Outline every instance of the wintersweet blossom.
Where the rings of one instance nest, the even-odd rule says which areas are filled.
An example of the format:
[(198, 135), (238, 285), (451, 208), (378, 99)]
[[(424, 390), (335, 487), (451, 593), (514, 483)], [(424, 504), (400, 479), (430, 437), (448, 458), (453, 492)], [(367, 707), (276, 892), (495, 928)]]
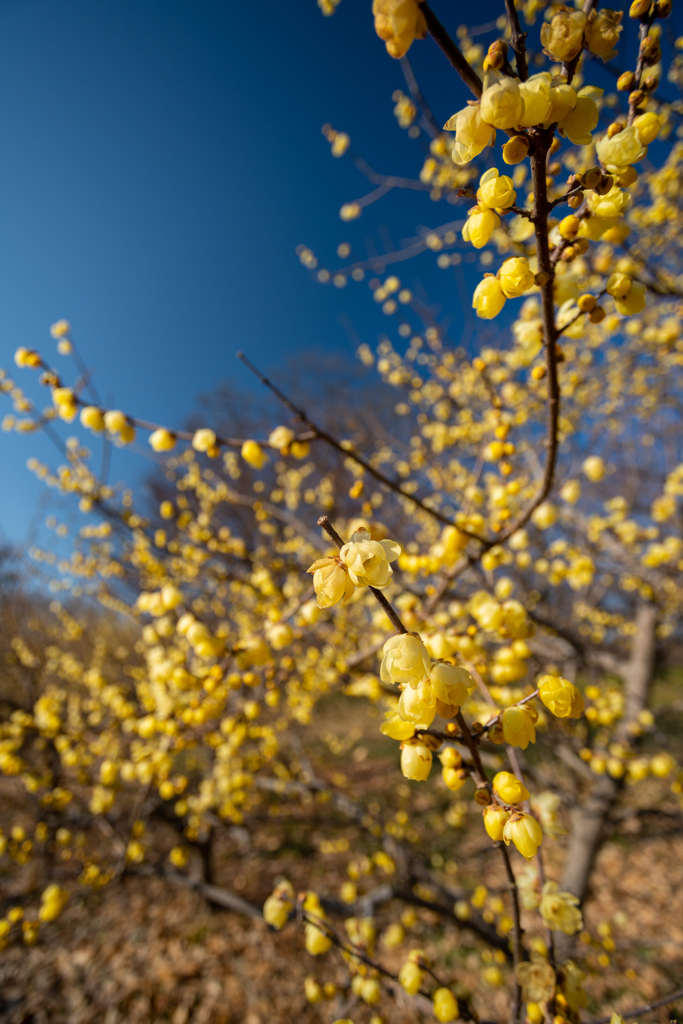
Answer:
[(494, 776), (493, 783), (493, 789), (497, 796), (506, 804), (519, 804), (529, 799), (530, 795), (528, 790), (520, 780), (512, 773), (505, 771), (501, 771)]
[(417, 0), (373, 0), (372, 12), (375, 20), (375, 32), (385, 43), (388, 54), (397, 60), (406, 54), (415, 39), (425, 39), (427, 32), (426, 22)]
[(496, 136), (495, 129), (482, 119), (480, 103), (467, 106), (452, 116), (444, 126), (444, 130), (455, 131), (456, 137), (452, 153), (452, 159), (457, 164), (464, 164), (469, 162), (482, 152), (485, 147), (494, 145)]
[(561, 7), (548, 23), (541, 27), (541, 42), (548, 55), (554, 60), (561, 62), (570, 61), (579, 54), (583, 45), (584, 30), (586, 26), (587, 18), (583, 12), (565, 7)]
[(317, 599), (318, 608), (327, 608), (341, 601), (345, 604), (355, 592), (355, 585), (350, 578), (348, 569), (338, 556), (319, 558), (307, 569), (307, 573), (313, 573), (313, 584)]
[(407, 633), (394, 636), (387, 640), (383, 648), (383, 658), (380, 670), (380, 677), (382, 681), (388, 683), (409, 684), (416, 688), (421, 681), (430, 674), (431, 662), (425, 646), (419, 637), (413, 634)]
[(604, 8), (592, 11), (585, 28), (585, 46), (593, 54), (600, 57), (605, 63), (617, 55), (616, 45), (622, 30), (621, 22), (624, 12)]
[(494, 319), (504, 307), (506, 299), (499, 281), (494, 276), (488, 276), (483, 278), (476, 287), (473, 295), (472, 306), (475, 310), (478, 317), (485, 319)]
[(501, 76), (498, 80), (494, 80), (482, 93), (481, 101), (481, 114), (482, 120), (492, 127), (505, 130), (516, 126), (521, 122), (524, 111), (524, 100), (517, 80), (507, 76)]
[(584, 697), (574, 684), (560, 676), (544, 675), (539, 680), (538, 686), (541, 702), (556, 716), (562, 718), (579, 718), (584, 711)]
[(506, 823), (503, 832), (503, 840), (508, 846), (512, 841), (517, 849), (526, 859), (530, 859), (534, 856), (542, 842), (543, 833), (539, 824), (533, 816), (521, 811), (514, 811)]
[(556, 882), (546, 881), (543, 887), (540, 909), (541, 914), (545, 923), (550, 929), (563, 931), (566, 935), (572, 935), (579, 931), (583, 928), (583, 917), (579, 908), (580, 900), (571, 893), (559, 891), (559, 887)]
[(404, 741), (401, 745), (401, 771), (405, 778), (415, 781), (424, 781), (428, 778), (431, 768), (433, 757), (431, 750), (420, 740), (415, 738)]
[(350, 578), (356, 586), (370, 586), (381, 590), (388, 586), (393, 572), (390, 563), (398, 558), (401, 552), (400, 544), (391, 540), (373, 541), (368, 531), (360, 530), (353, 534), (350, 541), (341, 548), (340, 557), (348, 569)]
[(535, 278), (526, 257), (511, 257), (502, 264), (497, 276), (504, 296), (509, 299), (518, 297), (535, 286)]

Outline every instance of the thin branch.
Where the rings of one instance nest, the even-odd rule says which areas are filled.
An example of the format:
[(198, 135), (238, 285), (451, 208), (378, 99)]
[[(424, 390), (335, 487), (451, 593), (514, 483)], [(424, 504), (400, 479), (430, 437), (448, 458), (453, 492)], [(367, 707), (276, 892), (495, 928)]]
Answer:
[(421, 11), (424, 15), (428, 31), (463, 81), (478, 100), (481, 96), (483, 89), (482, 82), (477, 74), (467, 61), (462, 53), (426, 2), (420, 4)]
[[(504, 841), (496, 844), (501, 851), (505, 869), (512, 906), (514, 926), (513, 931), (513, 961), (515, 968), (523, 960), (521, 918), (517, 886), (508, 851)], [(514, 1024), (519, 1020), (521, 1005), (521, 988), (515, 973), (515, 979), (512, 1006), (510, 1012), (510, 1024)]]
[(526, 81), (528, 77), (528, 68), (526, 56), (525, 42), (527, 34), (521, 31), (519, 19), (514, 0), (505, 0), (505, 4), (511, 31), (511, 45), (516, 57), (517, 70), (519, 77), (522, 81)]
[[(384, 610), (387, 616), (396, 630), (400, 634), (406, 634), (408, 631), (400, 619), (400, 618), (390, 603), (380, 590), (371, 586), (368, 588)], [(318, 524), (330, 537), (337, 545), (341, 549), (345, 543), (330, 523), (328, 516), (321, 516), (318, 520)]]
[[(667, 996), (660, 999), (644, 1005), (634, 1010), (626, 1012), (620, 1012), (619, 1016), (626, 1020), (634, 1018), (646, 1013), (652, 1012), (660, 1007), (668, 1005), (680, 999), (683, 999), (683, 987)], [(612, 1018), (612, 1014), (601, 1018), (591, 1018), (581, 1023), (583, 1024), (609, 1024)]]

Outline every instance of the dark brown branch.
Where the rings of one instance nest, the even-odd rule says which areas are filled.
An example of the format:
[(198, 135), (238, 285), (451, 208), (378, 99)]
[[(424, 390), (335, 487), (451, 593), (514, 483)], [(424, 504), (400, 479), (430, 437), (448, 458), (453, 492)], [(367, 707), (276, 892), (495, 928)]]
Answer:
[[(511, 864), (508, 850), (504, 842), (496, 843), (500, 850), (504, 863), (512, 907), (514, 925), (513, 930), (513, 961), (515, 969), (523, 959), (521, 918), (517, 885)], [(520, 1015), (522, 994), (520, 984), (515, 975), (513, 998), (510, 1013), (510, 1024), (516, 1024)]]
[(409, 500), (427, 513), (446, 525), (454, 525), (453, 520), (436, 509), (432, 509), (419, 499), (403, 490), (401, 486), (375, 468), (365, 459), (351, 450), (346, 448), (330, 434), (316, 425), (308, 416), (305, 411), (298, 407), (274, 384), (252, 364), (242, 351), (236, 355), (260, 381), (265, 386), (269, 388), (286, 408), (290, 410), (298, 420), (304, 423), (308, 430), (314, 433), (315, 437), (324, 441), (343, 455), (353, 460), (378, 480), (396, 493)]
[(463, 81), (478, 100), (481, 96), (483, 89), (482, 83), (479, 77), (467, 61), (444, 27), (439, 21), (427, 3), (423, 2), (420, 9), (424, 15), (428, 31)]
[(522, 32), (514, 0), (505, 0), (505, 4), (511, 31), (511, 45), (516, 57), (517, 71), (519, 77), (522, 81), (526, 81), (528, 77), (528, 69), (525, 46), (526, 33)]
[[(408, 631), (401, 621), (398, 615), (390, 603), (380, 590), (370, 586), (369, 589), (378, 602), (382, 607), (398, 634), (406, 634)], [(343, 547), (345, 542), (343, 540), (331, 525), (327, 516), (323, 516), (318, 519), (318, 524), (331, 538), (339, 548)]]

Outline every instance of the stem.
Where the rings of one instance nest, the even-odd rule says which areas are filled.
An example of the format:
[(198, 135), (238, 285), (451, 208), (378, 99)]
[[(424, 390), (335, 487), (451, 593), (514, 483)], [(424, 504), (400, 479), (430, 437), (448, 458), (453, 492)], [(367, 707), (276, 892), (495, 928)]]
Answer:
[(522, 32), (514, 0), (505, 0), (505, 4), (511, 31), (511, 45), (515, 54), (518, 74), (521, 81), (526, 81), (528, 77), (528, 67), (526, 58), (525, 45), (526, 33)]
[(428, 31), (463, 81), (478, 100), (482, 96), (483, 87), (480, 78), (469, 64), (458, 47), (453, 41), (444, 27), (439, 21), (427, 3), (423, 2), (420, 7), (426, 22)]
[[(514, 924), (513, 937), (513, 961), (515, 968), (522, 960), (522, 935), (521, 918), (517, 885), (506, 845), (502, 842), (498, 844), (503, 858), (511, 899)], [(519, 1019), (521, 1007), (521, 988), (515, 974), (515, 980), (513, 1000), (510, 1015), (510, 1023), (514, 1024)]]
[[(408, 633), (408, 631), (400, 619), (393, 607), (380, 590), (370, 586), (368, 588), (382, 607), (395, 628), (397, 633), (402, 634)], [(328, 535), (341, 550), (345, 543), (330, 523), (328, 516), (323, 516), (318, 519), (318, 524)]]

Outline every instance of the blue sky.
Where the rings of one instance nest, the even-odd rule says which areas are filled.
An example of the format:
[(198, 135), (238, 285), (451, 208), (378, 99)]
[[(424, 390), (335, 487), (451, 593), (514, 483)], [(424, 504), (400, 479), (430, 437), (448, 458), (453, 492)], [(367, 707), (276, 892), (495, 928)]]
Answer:
[[(364, 341), (373, 344), (386, 322), (369, 298), (366, 281), (342, 291), (313, 284), (293, 253), (301, 241), (315, 249), (323, 265), (336, 266), (335, 245), (347, 239), (362, 258), (365, 238), (385, 223), (396, 245), (420, 224), (435, 225), (455, 217), (454, 207), (432, 204), (426, 194), (393, 194), (350, 226), (339, 222), (339, 206), (370, 189), (349, 160), (333, 160), (319, 129), (325, 121), (349, 132), (354, 145), (377, 170), (416, 176), (422, 161), (420, 142), (409, 141), (392, 116), (391, 92), (405, 86), (398, 62), (389, 59), (373, 31), (369, 0), (343, 0), (334, 18), (323, 18), (314, 0), (228, 2), (215, 0), (6, 0), (0, 8), (0, 295), (1, 309), (0, 362), (33, 397), (39, 395), (30, 371), (16, 371), (11, 359), (18, 344), (38, 348), (59, 367), (48, 325), (61, 316), (72, 321), (75, 338), (101, 392), (130, 414), (180, 427), (201, 394), (227, 378), (243, 388), (253, 386), (233, 354), (239, 347), (270, 371), (292, 356), (320, 346), (352, 355), (353, 347), (338, 320), (346, 314)], [(0, 434), (0, 525), (6, 539), (20, 543), (42, 489), (24, 467), (33, 454), (56, 463), (60, 459), (42, 437)], [(409, 56), (438, 119), (464, 106), (467, 92), (430, 40), (414, 46)], [(429, 254), (403, 271), (409, 286), (420, 276), (434, 298), (460, 315), (453, 273), (437, 271)], [(113, 477), (144, 472), (147, 465), (116, 452)], [(464, 5), (433, 4), (453, 32)], [(475, 8), (480, 23), (497, 16), (503, 4), (485, 0)], [(11, 409), (5, 397), (0, 416)], [(283, 418), (273, 409), (273, 425)]]

